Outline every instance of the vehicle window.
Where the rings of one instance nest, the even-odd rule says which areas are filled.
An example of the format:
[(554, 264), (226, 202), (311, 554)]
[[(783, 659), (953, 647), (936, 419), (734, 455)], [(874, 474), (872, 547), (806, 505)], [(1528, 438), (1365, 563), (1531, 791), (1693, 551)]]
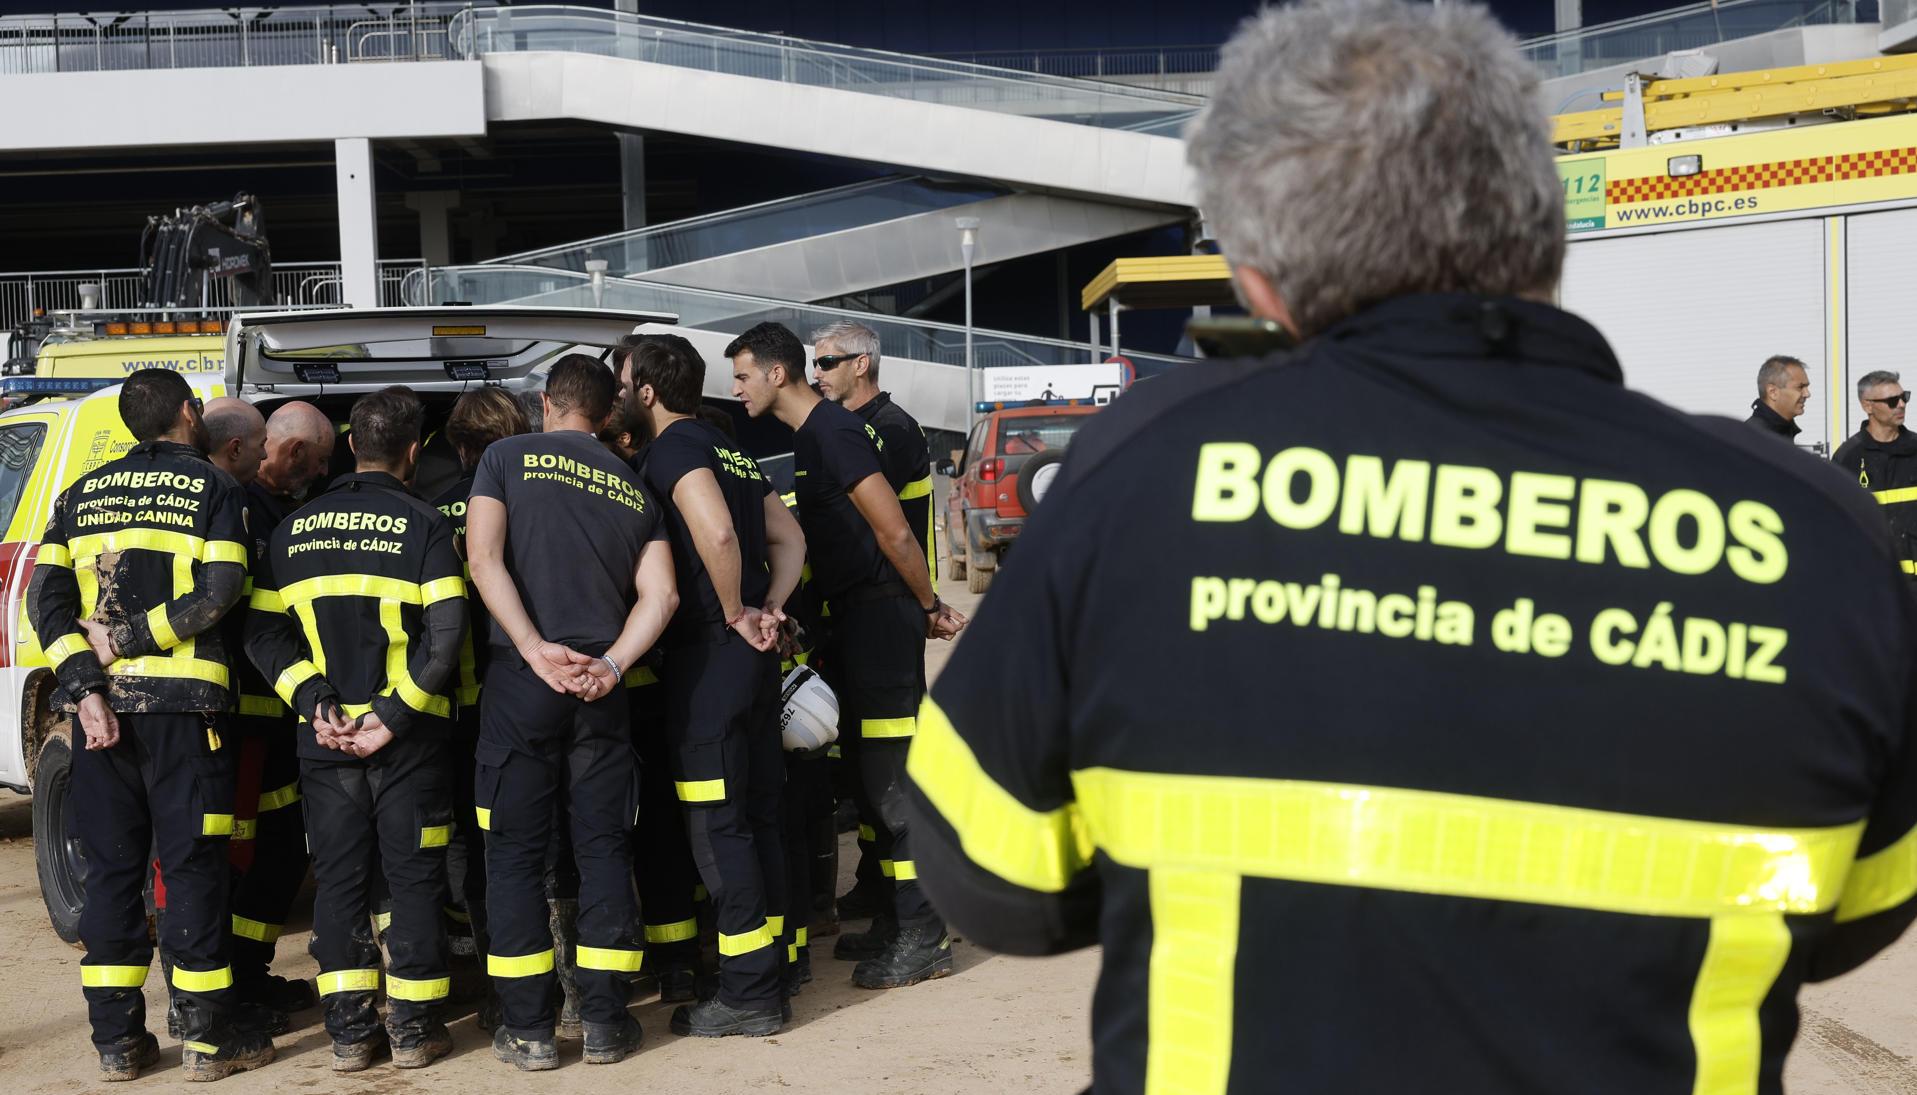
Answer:
[(34, 423), (0, 428), (0, 530), (4, 530), (10, 524), (34, 468), (45, 434), (45, 424)]
[(962, 473), (969, 468), (974, 458), (983, 448), (985, 435), (989, 425), (989, 419), (981, 419), (974, 427), (971, 434), (968, 438), (959, 466), (957, 470)]
[(1067, 446), (1078, 429), (1091, 415), (1078, 414), (1007, 418), (1000, 422), (1000, 454), (1005, 459), (1008, 472), (1014, 472), (1030, 457), (1044, 451)]

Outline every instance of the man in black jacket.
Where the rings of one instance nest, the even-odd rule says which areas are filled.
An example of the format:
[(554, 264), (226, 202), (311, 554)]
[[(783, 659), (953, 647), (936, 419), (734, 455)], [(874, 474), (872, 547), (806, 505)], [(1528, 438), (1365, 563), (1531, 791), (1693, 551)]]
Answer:
[(1866, 374), (1857, 382), (1858, 398), (1867, 418), (1858, 432), (1838, 448), (1832, 459), (1876, 499), (1896, 538), (1901, 566), (1907, 575), (1917, 576), (1917, 437), (1903, 426), (1910, 393), (1904, 390), (1897, 373), (1879, 370)]
[(1752, 415), (1745, 421), (1789, 441), (1801, 432), (1795, 420), (1803, 414), (1811, 393), (1806, 366), (1797, 359), (1783, 355), (1774, 355), (1761, 364), (1757, 379), (1758, 398), (1752, 403)]

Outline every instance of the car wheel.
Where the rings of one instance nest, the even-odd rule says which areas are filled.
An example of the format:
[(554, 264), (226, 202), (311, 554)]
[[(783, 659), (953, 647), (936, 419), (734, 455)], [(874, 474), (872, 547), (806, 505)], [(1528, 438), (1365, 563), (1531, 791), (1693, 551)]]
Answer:
[(991, 583), (994, 570), (981, 568), (973, 564), (968, 564), (967, 573), (968, 591), (974, 594), (984, 594)]
[(965, 561), (957, 555), (950, 555), (948, 559), (948, 577), (954, 581), (961, 580), (967, 578), (967, 566)]
[(80, 919), (84, 903), (86, 865), (73, 817), (74, 806), (71, 794), (72, 753), (70, 740), (65, 734), (50, 736), (41, 746), (34, 772), (32, 822), (39, 882), (52, 927), (61, 940), (70, 944), (78, 943)]
[(1054, 483), (1061, 470), (1066, 449), (1049, 449), (1031, 457), (1020, 470), (1015, 489), (1021, 505), (1028, 514), (1034, 512)]

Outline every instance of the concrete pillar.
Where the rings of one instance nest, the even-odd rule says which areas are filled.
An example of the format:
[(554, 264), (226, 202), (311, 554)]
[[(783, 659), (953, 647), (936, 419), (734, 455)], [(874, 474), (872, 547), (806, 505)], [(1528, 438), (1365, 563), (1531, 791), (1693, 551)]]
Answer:
[(342, 279), (341, 294), (343, 303), (353, 307), (370, 308), (380, 306), (376, 209), (370, 139), (348, 138), (335, 141)]
[(406, 206), (419, 214), (420, 247), (419, 254), (428, 267), (441, 267), (451, 265), (450, 238), (450, 210), (459, 206), (461, 195), (456, 191), (418, 191), (405, 194)]
[(1582, 0), (1555, 0), (1555, 31), (1561, 32), (1582, 28)]
[[(628, 231), (645, 227), (647, 223), (645, 159), (645, 138), (640, 134), (620, 133), (617, 137), (621, 175), (623, 228)], [(651, 267), (645, 241), (633, 241), (626, 245), (624, 254), (607, 254), (603, 256), (611, 260), (621, 260), (613, 273), (620, 274), (642, 271)]]

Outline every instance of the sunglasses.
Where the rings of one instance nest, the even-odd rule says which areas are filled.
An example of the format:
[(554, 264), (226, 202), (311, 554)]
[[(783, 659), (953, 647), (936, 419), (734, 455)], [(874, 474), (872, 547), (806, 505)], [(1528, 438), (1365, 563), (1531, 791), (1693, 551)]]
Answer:
[(190, 396), (187, 402), (197, 414), (203, 412), (203, 401), (200, 397), (194, 396)]
[(1911, 397), (1911, 393), (1906, 391), (1894, 396), (1880, 399), (1868, 399), (1865, 401), (1880, 403), (1893, 407), (1906, 403)]
[(820, 356), (814, 358), (814, 366), (821, 371), (830, 371), (842, 363), (866, 355), (857, 353)]

